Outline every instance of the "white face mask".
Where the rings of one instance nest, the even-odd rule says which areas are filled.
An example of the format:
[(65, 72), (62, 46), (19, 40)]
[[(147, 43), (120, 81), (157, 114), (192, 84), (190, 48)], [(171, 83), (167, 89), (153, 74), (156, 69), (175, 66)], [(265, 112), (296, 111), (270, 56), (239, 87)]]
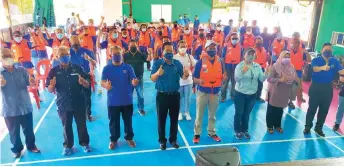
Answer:
[(142, 28), (142, 32), (146, 32), (146, 28)]
[(216, 30), (219, 31), (221, 30), (221, 27), (216, 27)]
[(6, 58), (2, 60), (2, 65), (5, 66), (10, 67), (14, 65), (14, 59), (12, 58)]
[(15, 37), (14, 40), (18, 43), (20, 43), (22, 41), (22, 37)]
[(187, 49), (185, 48), (179, 48), (179, 52), (183, 54), (186, 53)]
[(250, 35), (251, 33), (252, 35), (252, 31), (247, 31), (246, 34)]
[(189, 34), (190, 32), (190, 30), (185, 30), (185, 34)]

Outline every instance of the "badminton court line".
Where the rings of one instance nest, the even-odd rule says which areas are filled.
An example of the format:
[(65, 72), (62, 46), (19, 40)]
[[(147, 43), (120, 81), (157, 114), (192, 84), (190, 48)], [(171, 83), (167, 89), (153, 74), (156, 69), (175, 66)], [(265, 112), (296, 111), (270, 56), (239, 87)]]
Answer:
[[(35, 127), (34, 132), (35, 135), (40, 126), (43, 121), (51, 108), (53, 105), (56, 99), (56, 95), (55, 97), (52, 101), (49, 106), (46, 110), (45, 113), (44, 113)], [(14, 163), (13, 162), (12, 166), (16, 166), (20, 160), (22, 156), (25, 152), (26, 150), (26, 146), (25, 146), (20, 157), (16, 159)]]
[[(44, 160), (30, 161), (26, 162), (22, 162), (16, 163), (19, 165), (31, 164), (44, 163), (50, 162), (67, 161), (84, 159), (97, 158), (108, 157), (122, 155), (128, 155), (132, 154), (145, 153), (156, 152), (163, 151), (160, 149), (152, 149), (150, 150), (144, 150), (138, 151), (124, 152), (116, 153), (102, 154), (85, 156), (73, 157), (61, 158)], [(262, 141), (252, 142), (248, 142), (230, 143), (218, 144), (200, 145), (190, 146), (191, 150), (193, 148), (216, 147), (222, 146), (243, 145), (254, 145), (258, 144), (275, 143), (281, 143), (298, 141), (319, 140), (329, 139), (336, 138), (344, 138), (344, 136), (332, 136), (330, 137), (324, 137), (326, 138), (321, 137), (305, 138), (296, 139), (280, 140)], [(185, 146), (183, 147), (178, 148), (180, 149), (189, 149), (187, 148), (189, 147)], [(8, 164), (0, 164), (1, 165), (11, 165), (11, 163), (6, 163)], [(166, 149), (169, 150), (175, 150), (177, 149), (171, 148)]]
[(178, 124), (178, 130), (181, 135), (182, 138), (186, 146), (186, 147), (188, 150), (194, 162), (196, 162), (196, 159), (194, 154), (185, 136), (182, 130)]

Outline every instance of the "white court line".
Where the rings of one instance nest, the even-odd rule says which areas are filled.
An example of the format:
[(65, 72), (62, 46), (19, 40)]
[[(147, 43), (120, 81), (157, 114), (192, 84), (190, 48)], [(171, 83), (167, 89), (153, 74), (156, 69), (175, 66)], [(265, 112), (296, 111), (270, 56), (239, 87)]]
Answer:
[[(23, 162), (19, 162), (18, 165), (29, 164), (33, 164), (51, 162), (64, 161), (77, 160), (93, 158), (112, 157), (110, 156), (126, 155), (142, 153), (156, 152), (163, 151), (160, 149), (152, 149), (150, 150), (146, 150), (136, 151), (126, 152), (116, 153), (104, 154), (85, 156), (74, 157), (62, 158), (52, 159)], [(329, 139), (336, 138), (344, 138), (344, 136), (330, 136), (332, 137), (328, 137), (322, 138), (324, 137), (304, 138), (296, 139), (280, 140), (264, 141), (250, 142), (234, 143), (216, 144), (204, 145), (200, 145), (190, 146), (190, 148), (194, 148), (213, 147), (225, 146), (238, 145), (252, 145), (256, 144), (275, 143), (281, 143), (298, 141), (319, 140)], [(180, 149), (189, 149), (187, 148), (189, 147), (185, 146), (183, 147), (178, 148)], [(1, 165), (10, 165), (13, 163), (8, 163), (6, 164), (0, 164)], [(169, 150), (175, 150), (177, 149), (171, 148), (166, 149)]]
[(179, 131), (184, 142), (186, 146), (186, 147), (188, 150), (194, 162), (196, 161), (195, 155), (194, 154), (185, 136), (179, 125), (178, 126), (178, 131)]
[[(331, 145), (333, 146), (343, 153), (344, 153), (344, 150), (343, 150), (332, 142), (330, 141), (325, 137), (319, 136), (322, 138), (326, 141)], [(289, 113), (288, 112), (286, 113), (294, 119), (301, 124), (305, 124), (299, 120)], [(311, 130), (315, 132), (312, 128)], [(339, 136), (342, 137), (344, 136)]]
[[(49, 106), (46, 110), (45, 113), (44, 113), (35, 127), (34, 132), (35, 135), (40, 126), (43, 121), (51, 108), (53, 105), (56, 99), (56, 95), (55, 97), (52, 101)], [(12, 166), (16, 166), (25, 152), (26, 150), (26, 146), (25, 146), (20, 157), (15, 160), (15, 161), (12, 165)]]

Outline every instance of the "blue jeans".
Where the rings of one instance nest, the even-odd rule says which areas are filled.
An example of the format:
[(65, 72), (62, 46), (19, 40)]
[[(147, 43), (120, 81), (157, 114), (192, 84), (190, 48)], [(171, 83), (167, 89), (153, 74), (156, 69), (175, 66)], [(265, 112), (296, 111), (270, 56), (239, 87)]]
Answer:
[(339, 103), (338, 108), (336, 116), (336, 121), (335, 123), (340, 125), (342, 121), (344, 113), (344, 97), (340, 96), (339, 97), (339, 101), (338, 99)]
[(189, 112), (191, 98), (192, 86), (194, 85), (190, 84), (188, 85), (180, 86), (179, 93), (180, 91), (180, 113), (183, 112)]
[(143, 78), (140, 79), (138, 84), (135, 88), (137, 95), (138, 99), (138, 103), (137, 106), (138, 104), (138, 109), (140, 110), (144, 110), (144, 103), (143, 88)]
[(256, 99), (256, 94), (248, 95), (241, 93), (235, 90), (234, 93), (234, 102), (235, 108), (234, 123), (234, 127), (235, 133), (244, 132), (248, 132), (248, 126), (249, 122), (250, 114), (254, 106)]

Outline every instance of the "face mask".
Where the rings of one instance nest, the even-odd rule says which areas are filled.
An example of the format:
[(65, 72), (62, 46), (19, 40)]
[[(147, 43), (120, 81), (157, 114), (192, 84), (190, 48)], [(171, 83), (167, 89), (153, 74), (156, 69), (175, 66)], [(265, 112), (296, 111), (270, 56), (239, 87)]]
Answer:
[(171, 52), (167, 53), (164, 53), (164, 55), (165, 59), (170, 60), (172, 60), (173, 57), (173, 53), (169, 53)]
[(185, 30), (185, 32), (184, 30), (185, 34), (189, 34), (190, 32), (190, 30)]
[(291, 62), (290, 58), (282, 58), (282, 64), (286, 65), (290, 64), (290, 60)]
[(247, 32), (245, 33), (249, 35), (253, 33), (251, 31), (247, 31), (249, 32)]
[(142, 28), (142, 32), (146, 32), (146, 28)]
[(80, 48), (80, 44), (73, 44), (72, 47), (73, 48), (76, 50), (78, 50)]
[(323, 56), (327, 58), (334, 56), (332, 55), (332, 51), (328, 50), (327, 50), (323, 52)]
[(221, 27), (217, 27), (217, 29), (216, 27), (217, 31), (221, 31)]
[(72, 58), (68, 55), (64, 55), (59, 57), (61, 58), (59, 59), (61, 63), (65, 64), (69, 64), (69, 63), (71, 59)]
[(163, 26), (163, 23), (159, 23), (160, 26)]
[(2, 65), (8, 67), (10, 67), (14, 65), (14, 59), (12, 58), (6, 58), (2, 60)]
[(64, 34), (60, 34), (60, 33), (55, 36), (60, 40), (64, 37)]
[(202, 33), (200, 34), (199, 35), (200, 38), (204, 38), (204, 34)]
[(118, 54), (113, 54), (112, 56), (112, 60), (117, 63), (121, 62), (122, 58), (122, 56)]
[(162, 36), (162, 32), (160, 30), (158, 33), (159, 36)]
[(262, 43), (256, 43), (256, 47), (259, 48), (263, 47), (262, 46)]
[(126, 28), (130, 29), (133, 27), (129, 26)]
[(128, 36), (123, 34), (122, 33), (122, 37), (126, 38)]
[(245, 61), (246, 60), (250, 62), (252, 62), (254, 60), (255, 56), (253, 55), (248, 55), (245, 57)]
[(236, 45), (238, 41), (239, 40), (231, 40), (231, 43), (234, 45)]
[(15, 37), (14, 40), (18, 43), (20, 43), (22, 41), (22, 37)]
[(186, 53), (187, 49), (185, 48), (179, 48), (179, 52), (183, 54)]
[(117, 33), (113, 33), (112, 36), (112, 38), (116, 39), (117, 37), (118, 39), (118, 34)]
[(208, 50), (207, 53), (210, 57), (215, 57), (216, 53), (216, 50)]
[(279, 35), (275, 38), (280, 41), (282, 40), (282, 36)]
[(180, 17), (180, 19), (183, 19), (183, 17)]
[(136, 53), (135, 52), (137, 51), (137, 47), (135, 46), (131, 47), (130, 48), (130, 52)]
[(179, 26), (176, 24), (174, 24), (174, 28), (177, 28)]

